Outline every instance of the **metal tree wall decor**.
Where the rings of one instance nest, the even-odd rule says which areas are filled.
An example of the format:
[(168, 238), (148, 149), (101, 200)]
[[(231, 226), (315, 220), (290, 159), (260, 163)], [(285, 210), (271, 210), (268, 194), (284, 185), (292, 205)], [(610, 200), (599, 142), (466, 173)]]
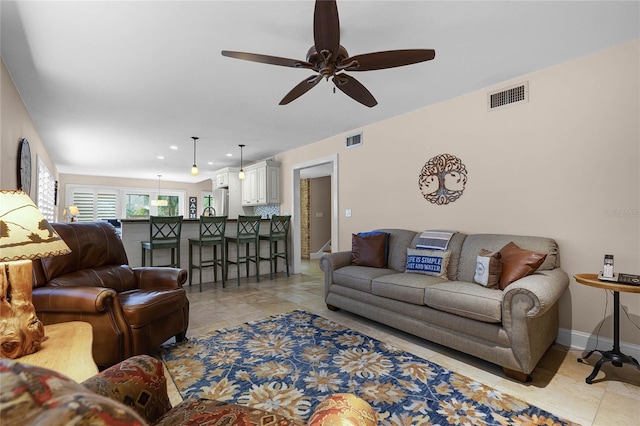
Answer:
[(418, 182), (420, 191), (425, 199), (433, 204), (442, 205), (456, 201), (463, 193), (467, 179), (467, 171), (465, 166), (459, 158), (450, 154), (441, 154), (432, 158), (426, 162), (421, 171)]

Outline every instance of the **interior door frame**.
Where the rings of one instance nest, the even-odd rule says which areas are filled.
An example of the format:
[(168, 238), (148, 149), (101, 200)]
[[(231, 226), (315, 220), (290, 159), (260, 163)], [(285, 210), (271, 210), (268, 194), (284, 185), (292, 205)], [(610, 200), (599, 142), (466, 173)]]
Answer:
[(331, 242), (332, 248), (336, 248), (338, 241), (338, 214), (339, 210), (338, 201), (338, 154), (334, 154), (329, 156), (307, 161), (293, 165), (291, 175), (292, 182), (291, 183), (292, 192), (291, 196), (292, 202), (292, 269), (294, 274), (300, 273), (301, 269), (301, 232), (300, 225), (301, 221), (300, 216), (301, 209), (300, 188), (301, 170), (330, 163), (332, 167), (331, 178)]

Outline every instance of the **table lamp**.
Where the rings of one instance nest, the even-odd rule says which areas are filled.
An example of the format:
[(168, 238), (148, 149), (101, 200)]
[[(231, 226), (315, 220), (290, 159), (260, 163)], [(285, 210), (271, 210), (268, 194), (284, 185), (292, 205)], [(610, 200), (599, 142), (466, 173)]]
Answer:
[(0, 355), (9, 358), (16, 358), (38, 351), (44, 338), (44, 326), (37, 317), (32, 301), (32, 259), (64, 255), (72, 251), (44, 218), (29, 196), (24, 191), (0, 190)]
[(72, 222), (76, 222), (77, 220), (76, 218), (79, 214), (79, 209), (78, 207), (74, 205), (70, 205), (69, 208), (70, 221)]

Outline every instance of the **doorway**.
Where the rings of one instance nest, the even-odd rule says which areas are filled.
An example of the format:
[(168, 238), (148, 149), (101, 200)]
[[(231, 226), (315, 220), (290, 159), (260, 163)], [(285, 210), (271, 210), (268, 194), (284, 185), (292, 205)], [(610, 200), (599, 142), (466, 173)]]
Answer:
[(292, 229), (292, 267), (293, 273), (300, 273), (301, 267), (301, 198), (300, 185), (301, 179), (329, 176), (331, 177), (331, 237), (332, 247), (337, 247), (338, 236), (338, 154), (329, 156), (297, 164), (292, 167), (292, 220), (293, 224)]

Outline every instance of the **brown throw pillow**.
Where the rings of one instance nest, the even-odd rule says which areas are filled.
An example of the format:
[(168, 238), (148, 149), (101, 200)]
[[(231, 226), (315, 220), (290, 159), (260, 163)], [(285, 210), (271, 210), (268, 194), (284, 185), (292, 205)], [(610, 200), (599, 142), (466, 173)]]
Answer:
[(385, 250), (387, 239), (387, 235), (383, 234), (364, 236), (360, 236), (356, 234), (352, 234), (352, 263), (359, 266), (366, 266), (380, 268), (384, 268), (386, 263), (385, 254)]
[(502, 270), (501, 252), (492, 252), (486, 249), (481, 249), (477, 257), (476, 270), (473, 281), (488, 288), (498, 289)]
[(502, 273), (500, 279), (500, 289), (503, 290), (509, 285), (517, 280), (533, 273), (544, 261), (546, 257), (546, 253), (539, 253), (522, 249), (512, 242), (510, 242), (501, 249), (500, 253), (502, 257)]

